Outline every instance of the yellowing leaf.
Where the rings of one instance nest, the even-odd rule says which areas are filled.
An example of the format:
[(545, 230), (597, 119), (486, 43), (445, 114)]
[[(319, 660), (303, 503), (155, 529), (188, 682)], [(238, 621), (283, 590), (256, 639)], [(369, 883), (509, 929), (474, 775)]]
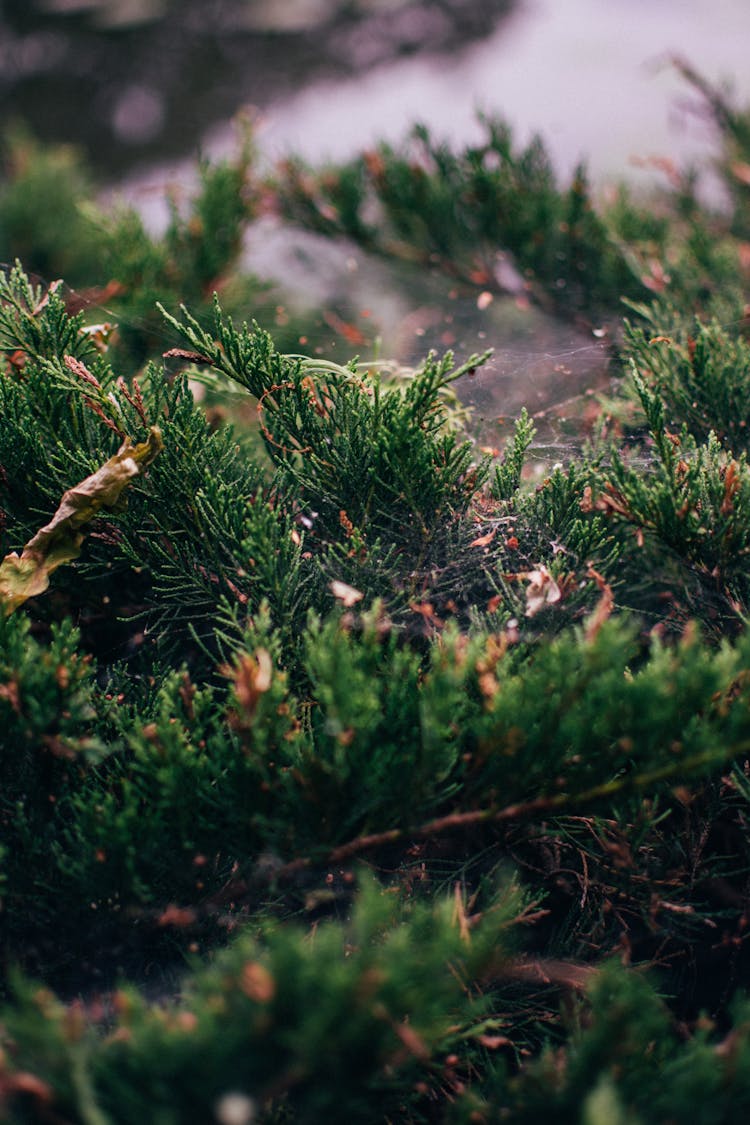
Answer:
[(101, 509), (115, 506), (125, 487), (151, 463), (163, 447), (160, 428), (153, 426), (145, 442), (134, 445), (127, 437), (115, 455), (90, 476), (64, 493), (59, 507), (51, 521), (37, 532), (19, 555), (12, 551), (0, 564), (0, 602), (6, 617), (29, 598), (44, 592), (48, 588), (50, 575), (60, 566), (73, 560), (78, 556), (84, 535), (81, 529), (94, 518)]

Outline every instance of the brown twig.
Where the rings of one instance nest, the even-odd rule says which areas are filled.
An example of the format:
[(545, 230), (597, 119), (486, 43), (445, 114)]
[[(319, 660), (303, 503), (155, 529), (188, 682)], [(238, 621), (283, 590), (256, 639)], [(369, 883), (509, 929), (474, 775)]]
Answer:
[[(563, 792), (539, 797), (498, 808), (493, 806), (448, 814), (411, 828), (393, 828), (383, 832), (359, 836), (330, 850), (327, 854), (317, 857), (305, 856), (296, 858), (269, 872), (269, 877), (278, 881), (289, 879), (304, 871), (344, 863), (367, 852), (411, 840), (434, 838), (487, 825), (499, 825), (528, 819), (537, 814), (558, 814), (573, 806), (602, 800), (628, 792), (636, 792), (716, 761), (715, 751), (705, 750), (640, 774), (620, 776), (577, 793)], [(214, 905), (243, 897), (250, 889), (245, 879), (231, 879), (210, 901)], [(750, 753), (750, 739), (732, 747), (732, 757)]]

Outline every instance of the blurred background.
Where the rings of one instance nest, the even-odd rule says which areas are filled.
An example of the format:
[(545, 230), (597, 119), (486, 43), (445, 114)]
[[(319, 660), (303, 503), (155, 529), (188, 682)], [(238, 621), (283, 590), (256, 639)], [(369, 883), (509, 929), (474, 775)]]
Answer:
[[(695, 167), (699, 195), (721, 208), (721, 184), (710, 168), (717, 137), (704, 104), (672, 63), (677, 55), (741, 105), (750, 103), (750, 6), (746, 0), (4, 0), (0, 22), (0, 125), (5, 132), (22, 125), (43, 143), (75, 144), (94, 173), (99, 200), (107, 210), (122, 200), (135, 207), (154, 237), (166, 230), (172, 205), (189, 196), (198, 182), (196, 155), (227, 159), (239, 147), (234, 122), (240, 110), (251, 115), (257, 164), (269, 167), (293, 152), (313, 164), (349, 158), (383, 139), (399, 143), (417, 121), (458, 148), (479, 137), (478, 111), (506, 119), (519, 145), (540, 133), (558, 176), (567, 181), (584, 159), (595, 189), (602, 195), (623, 178), (645, 194), (662, 184), (671, 167)], [(245, 233), (242, 267), (275, 287), (268, 326), (326, 354), (379, 351), (411, 364), (430, 347), (456, 349), (460, 357), (492, 345), (494, 360), (460, 391), (480, 415), (481, 440), (496, 442), (498, 418), (528, 405), (536, 413), (547, 458), (562, 455), (586, 405), (585, 394), (606, 384), (610, 353), (605, 333), (548, 315), (512, 293), (491, 300), (422, 267), (382, 261), (343, 239), (327, 239), (261, 214)]]
[(395, 0), (8, 0), (3, 4), (1, 77), (3, 116), (22, 115), (41, 139), (74, 141), (84, 145), (92, 162), (108, 173), (120, 173), (145, 160), (195, 151), (210, 129), (230, 119), (240, 106), (250, 104), (268, 110), (322, 81), (340, 82), (339, 98), (351, 78), (415, 54), (450, 54), (489, 36), (512, 7), (511, 0), (437, 0), (431, 3)]
[(382, 137), (397, 139), (418, 118), (454, 141), (466, 141), (476, 127), (476, 109), (504, 115), (519, 136), (539, 131), (563, 173), (583, 156), (595, 177), (623, 174), (634, 156), (666, 155), (679, 159), (701, 158), (711, 140), (668, 59), (675, 53), (688, 59), (711, 81), (731, 83), (741, 99), (750, 97), (750, 69), (745, 65), (750, 34), (750, 7), (745, 0), (4, 0), (0, 22), (0, 104), (3, 121), (22, 117), (40, 139), (79, 143), (102, 176), (115, 179), (143, 167), (227, 145), (227, 124), (241, 106), (254, 106), (263, 116), (262, 143), (272, 155), (290, 148), (314, 159), (344, 157)]

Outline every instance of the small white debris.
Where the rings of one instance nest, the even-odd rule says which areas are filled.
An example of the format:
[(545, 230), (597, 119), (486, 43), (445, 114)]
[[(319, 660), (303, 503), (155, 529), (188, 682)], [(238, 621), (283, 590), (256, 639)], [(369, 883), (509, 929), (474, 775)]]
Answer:
[(329, 587), (335, 598), (343, 604), (347, 608), (351, 607), (361, 600), (364, 596), (362, 592), (341, 581), (334, 580), (329, 583)]
[(231, 1092), (222, 1096), (216, 1104), (214, 1108), (216, 1119), (219, 1125), (250, 1125), (255, 1120), (257, 1111), (257, 1104), (251, 1097), (239, 1092)]

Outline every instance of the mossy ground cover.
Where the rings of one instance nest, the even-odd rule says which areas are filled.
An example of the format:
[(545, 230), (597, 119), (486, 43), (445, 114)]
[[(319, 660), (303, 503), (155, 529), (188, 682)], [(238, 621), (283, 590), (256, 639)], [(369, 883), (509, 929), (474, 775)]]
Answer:
[[(202, 188), (187, 214), (176, 209), (164, 238), (152, 239), (134, 213), (100, 214), (74, 161), (16, 136), (0, 196), (3, 257), (25, 256), (0, 280), (0, 867), (2, 978), (0, 1114), (14, 1122), (538, 1122), (745, 1122), (750, 1101), (747, 983), (750, 715), (747, 265), (748, 118), (704, 88), (722, 132), (731, 211), (710, 213), (682, 179), (651, 213), (621, 193), (610, 209), (597, 209), (581, 174), (559, 187), (539, 143), (519, 154), (504, 126), (488, 122), (487, 145), (456, 154), (419, 132), (417, 153), (387, 149), (323, 173), (289, 165), (262, 183), (247, 146), (235, 161), (202, 168)], [(430, 262), (481, 291), (501, 283), (487, 269), (499, 249), (513, 255), (529, 296), (562, 316), (617, 319), (616, 382), (584, 447), (534, 486), (523, 475), (534, 426), (523, 411), (501, 456), (482, 455), (463, 431), (449, 391), (483, 356), (429, 355), (408, 377), (392, 378), (387, 364), (300, 355), (292, 341), (259, 328), (269, 295), (237, 269), (242, 232), (269, 198), (292, 219), (356, 238), (374, 252)], [(69, 217), (63, 237), (42, 203), (54, 193)], [(91, 322), (97, 300), (119, 316), (120, 328)]]

